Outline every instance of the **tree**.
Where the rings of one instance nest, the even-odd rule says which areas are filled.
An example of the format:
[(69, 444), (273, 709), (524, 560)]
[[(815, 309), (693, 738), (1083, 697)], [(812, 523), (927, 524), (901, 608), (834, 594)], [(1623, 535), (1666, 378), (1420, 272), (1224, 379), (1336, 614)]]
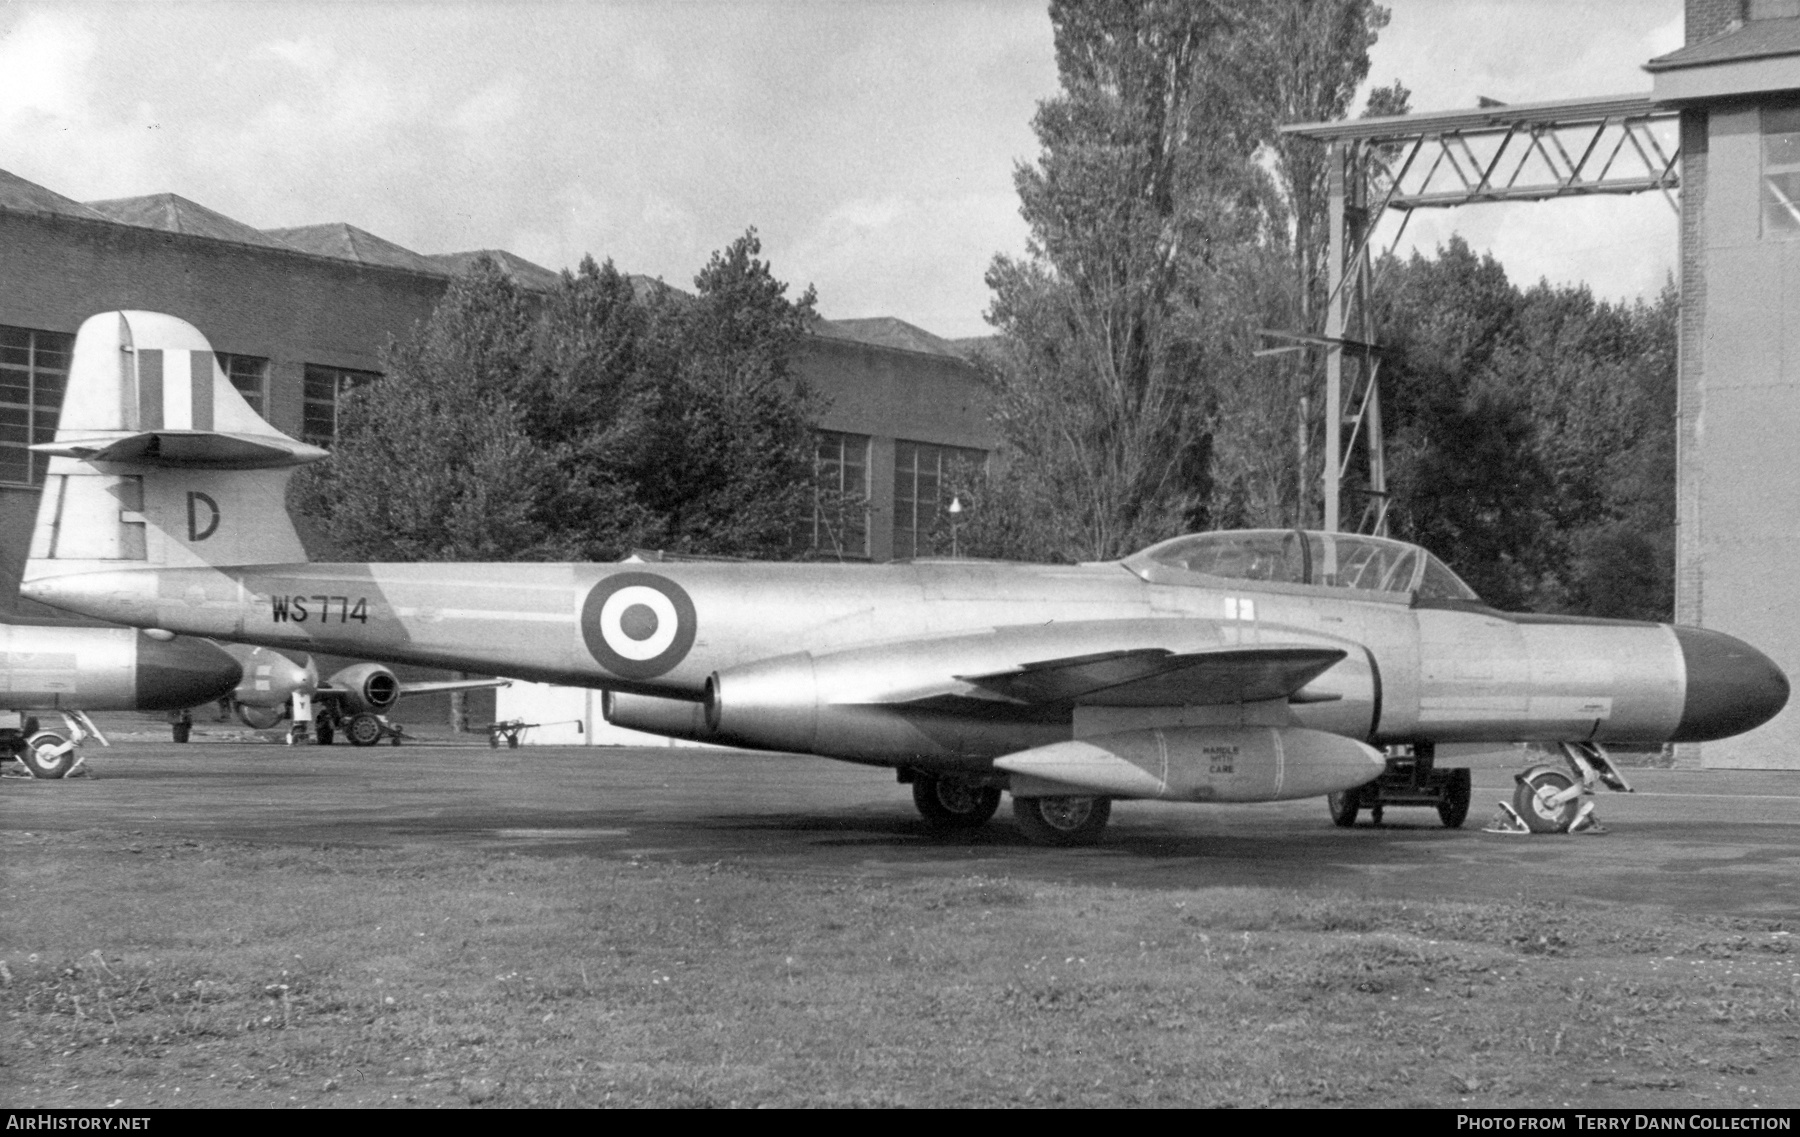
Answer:
[(686, 297), (659, 285), (641, 290), (612, 266), (586, 258), (547, 295), (530, 302), (490, 258), (478, 258), (413, 337), (389, 347), (382, 378), (343, 399), (332, 462), (301, 485), (302, 507), (347, 555), (390, 560), (616, 559), (637, 546), (712, 555), (775, 556), (787, 551), (794, 521), (810, 494), (813, 401), (792, 373), (792, 357), (812, 313), (812, 292), (792, 303), (763, 260), (753, 230), (718, 254), (696, 280), (698, 296)]
[[(1266, 100), (1272, 128), (1267, 137), (1291, 227), (1287, 288), (1279, 289), (1268, 326), (1320, 333), (1327, 293), (1329, 150), (1317, 141), (1280, 131), (1280, 125), (1343, 119), (1369, 70), (1369, 51), (1390, 19), (1388, 10), (1368, 0), (1276, 0), (1261, 8), (1256, 40), (1264, 79), (1257, 88)], [(1221, 458), (1249, 511), (1262, 523), (1313, 524), (1321, 464), (1314, 459), (1325, 421), (1321, 361), (1315, 352), (1274, 356), (1238, 399), (1242, 405), (1222, 433)], [(1405, 114), (1409, 92), (1397, 82), (1371, 92), (1365, 115)]]
[(1395, 532), (1433, 548), (1491, 603), (1505, 607), (1666, 620), (1672, 608), (1676, 297), (1671, 285), (1655, 304), (1598, 302), (1585, 287), (1515, 287), (1492, 257), (1478, 257), (1457, 237), (1428, 259), (1419, 255), (1383, 266), (1384, 285), (1377, 298)]
[(546, 514), (556, 473), (548, 455), (528, 434), (523, 418), (506, 396), (507, 387), (529, 368), (530, 315), (515, 285), (486, 257), (453, 283), (427, 323), (408, 341), (389, 345), (381, 378), (342, 395), (332, 461), (309, 470), (296, 484), (302, 510), (323, 524), (332, 542), (347, 556), (377, 561), (537, 559), (553, 551)]
[(796, 377), (791, 363), (815, 315), (815, 294), (810, 286), (797, 302), (786, 299), (786, 285), (773, 277), (753, 229), (713, 257), (695, 279), (696, 299), (664, 310), (658, 349), (671, 366), (670, 400), (655, 464), (646, 470), (641, 488), (647, 505), (666, 516), (668, 549), (776, 559), (791, 550), (795, 522), (811, 504), (816, 399)]
[(1037, 525), (1039, 549), (1066, 558), (1108, 557), (1208, 519), (1213, 375), (1228, 365), (1231, 344), (1246, 345), (1250, 322), (1232, 299), (1245, 256), (1272, 233), (1271, 186), (1254, 158), (1264, 128), (1237, 50), (1250, 6), (1116, 0), (1059, 0), (1051, 5), (1062, 94), (1041, 104), (1033, 125), (1043, 149), (1037, 165), (1020, 165), (1014, 177), (1032, 237), (1025, 260), (997, 257), (987, 277), (995, 296), (987, 318), (1002, 332), (1002, 346), (991, 358), (1007, 479), (1019, 483), (993, 498), (1056, 505)]

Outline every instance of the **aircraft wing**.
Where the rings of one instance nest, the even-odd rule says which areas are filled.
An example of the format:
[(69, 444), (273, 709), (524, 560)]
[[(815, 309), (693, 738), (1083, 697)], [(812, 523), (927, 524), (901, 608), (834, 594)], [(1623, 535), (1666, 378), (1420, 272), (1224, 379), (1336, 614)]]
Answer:
[(1163, 649), (1128, 649), (1026, 663), (1009, 671), (956, 677), (960, 680), (1007, 699), (1028, 704), (1075, 704), (1101, 706), (1217, 705), (1290, 697), (1347, 655), (1345, 650), (1295, 645), (1227, 646), (1180, 654)]
[[(398, 682), (398, 696), (420, 694), (507, 687), (511, 685), (512, 680), (499, 678), (466, 680)], [(327, 681), (320, 683), (313, 695), (318, 699), (335, 699), (345, 697), (351, 693), (347, 688), (337, 686)]]

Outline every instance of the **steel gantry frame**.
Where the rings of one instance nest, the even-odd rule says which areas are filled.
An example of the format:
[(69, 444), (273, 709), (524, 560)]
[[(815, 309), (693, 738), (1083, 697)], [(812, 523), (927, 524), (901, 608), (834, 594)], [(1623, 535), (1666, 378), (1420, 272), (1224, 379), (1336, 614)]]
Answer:
[(1323, 328), (1273, 335), (1325, 350), (1324, 528), (1339, 531), (1344, 484), (1360, 441), (1364, 457), (1361, 511), (1355, 531), (1386, 534), (1388, 501), (1379, 391), (1380, 352), (1376, 345), (1372, 293), (1377, 282), (1372, 237), (1386, 210), (1399, 210), (1402, 219), (1386, 251), (1397, 247), (1414, 210), (1496, 202), (1538, 201), (1586, 195), (1660, 192), (1679, 213), (1679, 113), (1641, 94), (1515, 105), (1487, 103), (1476, 109), (1335, 122), (1288, 125), (1282, 131), (1317, 141), (1328, 148), (1328, 210), (1327, 295)]

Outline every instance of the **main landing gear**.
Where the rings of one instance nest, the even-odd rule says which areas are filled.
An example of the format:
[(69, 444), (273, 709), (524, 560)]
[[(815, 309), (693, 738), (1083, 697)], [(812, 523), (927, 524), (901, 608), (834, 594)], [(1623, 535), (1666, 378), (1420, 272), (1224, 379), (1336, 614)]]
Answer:
[[(997, 779), (931, 773), (913, 768), (900, 768), (897, 779), (912, 786), (914, 802), (929, 827), (941, 831), (973, 830), (984, 825), (996, 814), (1002, 797), (1002, 783)], [(1013, 796), (1013, 813), (1020, 830), (1033, 844), (1062, 847), (1092, 844), (1099, 840), (1110, 818), (1111, 800), (1103, 797), (1021, 797)]]

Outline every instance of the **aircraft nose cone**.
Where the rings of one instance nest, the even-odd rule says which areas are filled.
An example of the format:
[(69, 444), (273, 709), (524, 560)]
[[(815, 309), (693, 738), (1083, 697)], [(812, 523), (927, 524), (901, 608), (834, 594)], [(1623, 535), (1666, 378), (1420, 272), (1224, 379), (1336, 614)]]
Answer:
[(205, 703), (231, 692), (243, 677), (239, 663), (217, 646), (205, 640), (184, 637), (162, 640), (139, 634), (137, 641), (136, 697), (141, 710), (173, 710)]
[(1683, 653), (1686, 677), (1686, 695), (1681, 720), (1671, 740), (1678, 742), (1719, 740), (1749, 731), (1773, 718), (1786, 704), (1790, 692), (1789, 681), (1780, 668), (1755, 648), (1730, 635), (1698, 628), (1677, 626), (1673, 627)]

